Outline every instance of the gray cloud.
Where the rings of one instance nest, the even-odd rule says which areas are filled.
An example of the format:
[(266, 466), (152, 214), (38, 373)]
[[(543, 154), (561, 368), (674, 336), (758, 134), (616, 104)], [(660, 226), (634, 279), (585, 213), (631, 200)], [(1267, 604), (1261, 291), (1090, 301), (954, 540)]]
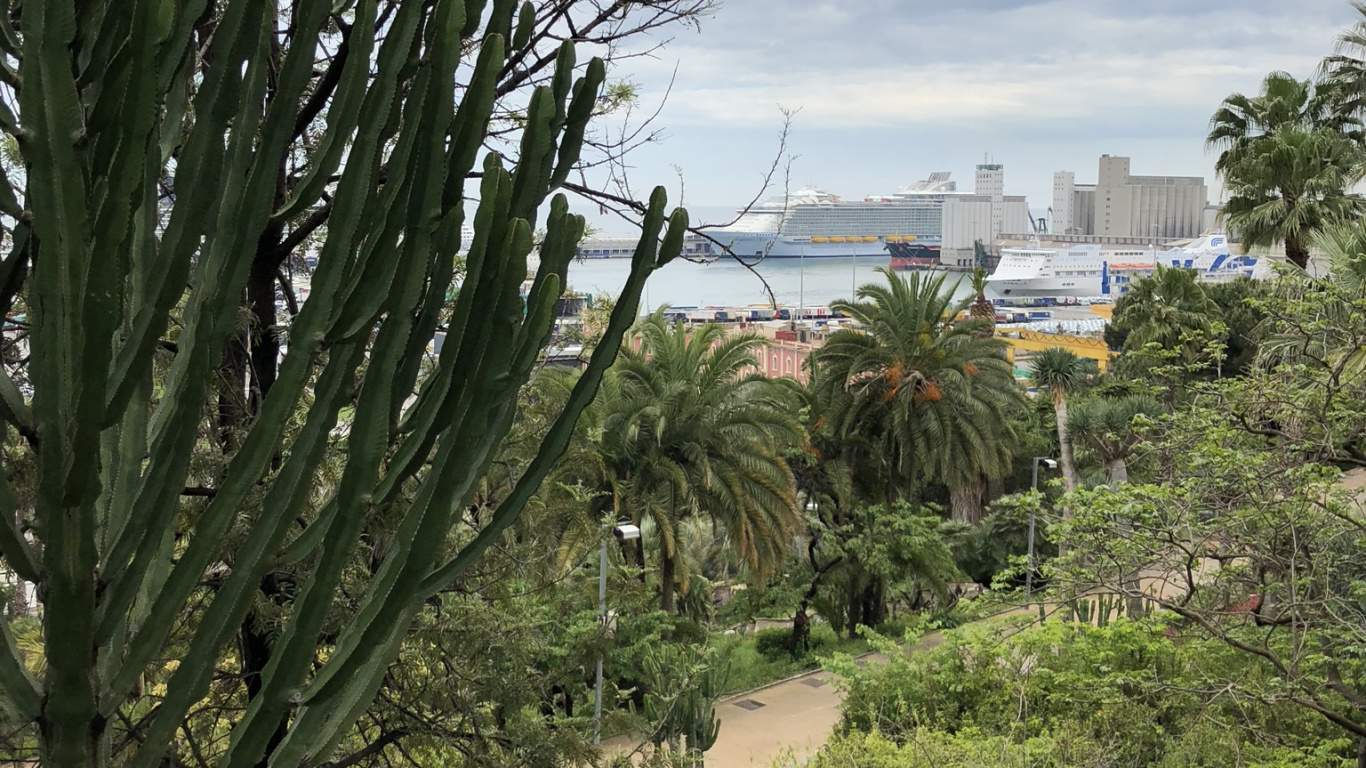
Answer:
[(1230, 91), (1253, 91), (1268, 70), (1285, 69), (1306, 77), (1331, 49), (1335, 33), (1360, 17), (1345, 0), (1052, 0), (843, 0), (728, 0), (698, 34), (679, 34), (656, 60), (640, 59), (618, 74), (642, 84), (644, 100), (658, 99), (677, 66), (677, 78), (660, 119), (672, 139), (639, 153), (637, 178), (671, 179), (671, 163), (683, 166), (694, 201), (719, 205), (742, 202), (763, 165), (779, 121), (776, 104), (800, 109), (793, 140), (801, 182), (815, 180), (850, 195), (889, 190), (935, 168), (955, 169), (962, 179), (985, 150), (994, 152), (1009, 168), (1008, 186), (1046, 205), (1049, 171), (1069, 167), (1089, 179), (1099, 152), (1131, 153), (1140, 172), (1212, 174), (1202, 143), (1209, 115)]

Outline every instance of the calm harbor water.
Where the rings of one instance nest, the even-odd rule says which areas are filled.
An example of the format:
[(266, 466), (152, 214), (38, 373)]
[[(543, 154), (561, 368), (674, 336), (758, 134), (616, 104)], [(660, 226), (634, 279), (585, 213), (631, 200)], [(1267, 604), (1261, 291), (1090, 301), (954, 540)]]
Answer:
[[(764, 280), (730, 258), (703, 264), (678, 259), (653, 275), (647, 284), (642, 302), (644, 308), (657, 308), (664, 305), (685, 306), (744, 306), (769, 302), (762, 283), (767, 280), (779, 305), (827, 306), (832, 301), (852, 297), (855, 286), (871, 282), (885, 283), (885, 277), (876, 270), (889, 264), (889, 257), (822, 257), (803, 260), (799, 259), (773, 259), (762, 262), (754, 268)], [(572, 289), (582, 293), (618, 295), (629, 273), (629, 259), (593, 259), (576, 261), (569, 267), (569, 283)], [(950, 285), (962, 277), (958, 295), (965, 296), (970, 293), (966, 274), (950, 272), (947, 281)]]

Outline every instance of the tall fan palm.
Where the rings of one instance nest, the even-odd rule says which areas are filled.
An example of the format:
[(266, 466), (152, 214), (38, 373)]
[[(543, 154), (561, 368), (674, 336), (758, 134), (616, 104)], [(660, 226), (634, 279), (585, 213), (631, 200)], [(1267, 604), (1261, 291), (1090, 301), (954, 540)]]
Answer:
[(1209, 332), (1218, 310), (1193, 270), (1159, 266), (1153, 275), (1138, 281), (1116, 302), (1114, 314), (1114, 327), (1126, 335), (1122, 345), (1127, 348), (1141, 347), (1150, 343), (1156, 343), (1167, 349), (1174, 349), (1183, 344), (1185, 335), (1191, 331)]
[(1322, 86), (1326, 86), (1336, 97), (1336, 107), (1341, 114), (1360, 115), (1366, 106), (1366, 2), (1356, 0), (1351, 4), (1363, 18), (1337, 36), (1334, 54), (1324, 59), (1319, 68), (1319, 77)]
[(1044, 350), (1032, 359), (1032, 377), (1037, 386), (1049, 389), (1053, 402), (1059, 440), (1060, 459), (1066, 490), (1071, 491), (1077, 486), (1077, 477), (1069, 431), (1067, 395), (1078, 388), (1086, 376), (1086, 369), (1080, 357), (1065, 348), (1054, 347)]
[(1269, 246), (1283, 240), (1287, 259), (1301, 268), (1308, 266), (1308, 243), (1315, 232), (1363, 210), (1363, 198), (1348, 191), (1366, 175), (1366, 154), (1361, 147), (1361, 125), (1353, 115), (1340, 109), (1340, 87), (1331, 85), (1316, 88), (1311, 82), (1298, 80), (1283, 72), (1273, 72), (1263, 81), (1261, 94), (1249, 97), (1238, 92), (1227, 97), (1211, 119), (1206, 146), (1220, 151), (1215, 168), (1230, 195), (1222, 215), (1229, 227), (1237, 233), (1245, 252), (1253, 246)]
[(787, 448), (801, 443), (801, 428), (794, 417), (792, 381), (766, 379), (754, 372), (755, 356), (765, 344), (761, 336), (727, 333), (720, 326), (672, 326), (657, 314), (637, 326), (639, 348), (624, 352), (617, 365), (623, 407), (616, 411), (616, 422), (606, 422), (601, 444), (620, 488), (631, 500), (627, 510), (638, 519), (651, 516), (660, 534), (661, 609), (673, 611), (678, 545), (675, 522), (699, 514), (713, 519), (750, 569), (761, 575), (779, 564), (800, 522), (793, 474), (782, 456)]
[(861, 440), (875, 446), (882, 461), (884, 490), (889, 501), (920, 478), (943, 482), (951, 491), (955, 517), (972, 523), (980, 519), (985, 478), (1002, 476), (1009, 468), (1012, 440), (1007, 427), (1008, 412), (1022, 402), (1022, 393), (1014, 382), (1012, 366), (1003, 357), (1004, 341), (979, 337), (982, 321), (960, 321), (969, 301), (956, 301), (943, 275), (931, 277), (911, 272), (908, 278), (884, 269), (887, 285), (867, 284), (858, 289), (858, 302), (835, 302), (831, 307), (858, 321), (862, 329), (833, 332), (814, 357), (816, 373), (814, 384), (826, 405), (828, 426), (839, 439)]

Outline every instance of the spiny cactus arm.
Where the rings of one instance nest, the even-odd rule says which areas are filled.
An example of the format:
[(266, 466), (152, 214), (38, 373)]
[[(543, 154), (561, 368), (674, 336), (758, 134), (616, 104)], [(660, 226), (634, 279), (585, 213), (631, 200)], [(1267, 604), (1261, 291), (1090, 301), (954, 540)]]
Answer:
[(14, 382), (6, 371), (0, 368), (0, 418), (15, 427), (22, 436), (31, 437), (35, 434), (35, 426), (32, 413)]
[[(338, 509), (327, 533), (323, 553), (304, 594), (295, 601), (294, 611), (263, 675), (263, 686), (234, 732), (229, 752), (219, 763), (228, 768), (256, 765), (292, 704), (291, 698), (301, 685), (315, 651), (316, 639), (332, 602), (333, 593), (357, 545), (383, 458), (389, 445), (389, 422), (394, 380), (389, 375), (368, 376), (362, 388), (348, 442), (348, 457), (337, 493)], [(368, 362), (372, 370), (391, 371), (398, 365), (423, 291), (424, 271), (421, 264), (431, 252), (430, 244), (442, 187), (442, 166), (423, 160), (441, 151), (453, 106), (449, 86), (458, 60), (459, 44), (454, 34), (463, 24), (463, 6), (452, 1), (438, 7), (434, 20), (436, 41), (429, 57), (431, 64), (418, 78), (414, 90), (424, 90), (423, 98), (410, 97), (405, 123), (419, 127), (409, 132), (417, 149), (404, 173), (412, 188), (406, 216), (404, 244), (388, 278), (402, 281), (383, 291), (383, 305), (372, 307), (365, 326), (365, 337), (379, 309), (386, 312)]]
[(38, 557), (19, 528), (16, 517), (17, 505), (4, 470), (0, 466), (0, 551), (11, 570), (23, 579), (35, 583), (42, 583), (42, 573)]
[(25, 721), (35, 721), (41, 713), (41, 703), (38, 683), (27, 670), (20, 651), (11, 633), (8, 620), (0, 620), (0, 634), (3, 640), (3, 647), (0, 647), (0, 690), (12, 711)]
[[(194, 125), (177, 159), (176, 178), (193, 179), (195, 183), (181, 185), (162, 239), (157, 264), (147, 272), (152, 282), (147, 295), (153, 299), (133, 308), (135, 318), (118, 352), (111, 372), (105, 426), (111, 425), (121, 414), (137, 378), (132, 372), (147, 368), (170, 313), (182, 296), (195, 257), (224, 191), (221, 181), (226, 163), (223, 139), (231, 125), (246, 125), (247, 115), (243, 102), (246, 89), (240, 71), (252, 49), (249, 39), (253, 29), (260, 30), (260, 18), (254, 26), (246, 11), (248, 2), (226, 3), (211, 43), (214, 65), (208, 68), (194, 98)], [(170, 155), (168, 143), (179, 140), (179, 122), (184, 119), (184, 98), (179, 99), (179, 112), (172, 112), (177, 102), (168, 98), (161, 140), (162, 157)], [(176, 33), (162, 48), (164, 54), (179, 46), (183, 63), (193, 56), (193, 26), (185, 24), (182, 17)]]
[[(501, 241), (511, 184), (496, 155), (490, 153), (485, 159), (480, 202), (474, 221), (475, 234), (467, 259), (467, 273), (452, 311), (448, 334), (438, 361), (438, 367), (419, 390), (417, 401), (405, 415), (399, 431), (409, 435), (399, 447), (374, 495), (378, 504), (387, 505), (393, 501), (405, 481), (419, 469), (440, 433), (454, 421), (460, 399), (449, 394), (457, 385), (457, 375), (467, 376), (471, 368), (471, 349), (479, 350), (478, 344), (466, 344), (464, 339), (474, 334), (473, 329), (489, 320), (489, 312), (474, 313), (475, 302), (483, 300), (480, 286), (487, 279), (485, 273), (497, 271), (496, 259), (489, 256), (490, 250), (499, 250), (490, 243)], [(497, 41), (497, 36), (490, 36), (484, 45)]]
[[(472, 341), (462, 362), (457, 360), (458, 375), (446, 397), (454, 403), (448, 428), (444, 429), (434, 464), (390, 541), (389, 554), (354, 615), (340, 635), (335, 649), (304, 695), (304, 700), (331, 698), (379, 648), (378, 636), (387, 630), (387, 623), (412, 595), (429, 565), (416, 554), (434, 544), (418, 535), (419, 529), (433, 529), (427, 534), (443, 541), (446, 529), (433, 521), (450, 516), (443, 509), (455, 509), (463, 503), (485, 454), (497, 442), (493, 427), (508, 420), (506, 403), (512, 401), (518, 387), (498, 382), (506, 376), (506, 362), (511, 359), (510, 330), (493, 331), (499, 320), (505, 325), (520, 321), (520, 309), (513, 316), (504, 303), (492, 307), (477, 320), (489, 331)], [(514, 227), (505, 238), (495, 273), (515, 285), (520, 283), (504, 265), (521, 258), (525, 275), (525, 257), (532, 245), (528, 223), (514, 219)], [(509, 184), (504, 173), (494, 205), (506, 211)], [(486, 296), (500, 288), (496, 283), (486, 290)]]
[(550, 181), (553, 188), (562, 186), (580, 158), (586, 127), (596, 105), (598, 96), (605, 78), (605, 65), (599, 57), (589, 61), (585, 74), (576, 84), (573, 90), (573, 97), (566, 115), (566, 134), (560, 145), (558, 159)]
[[(347, 140), (355, 129), (361, 113), (361, 106), (370, 72), (372, 51), (374, 47), (377, 0), (361, 0), (356, 5), (356, 14), (351, 31), (344, 43), (347, 48), (346, 59), (338, 85), (327, 114), (327, 128), (321, 141), (311, 156), (308, 172), (295, 187), (286, 203), (275, 215), (278, 219), (289, 220), (315, 204), (342, 160)], [(417, 24), (421, 4), (402, 5), (380, 48), (402, 45), (404, 40), (410, 41)], [(380, 58), (393, 54), (382, 50)]]
[[(221, 336), (192, 322), (173, 367), (167, 395), (153, 425), (152, 460), (137, 505), (146, 515), (149, 525), (127, 530), (106, 558), (104, 572), (112, 585), (107, 592), (102, 623), (107, 634), (136, 592), (141, 575), (155, 555), (159, 544), (150, 538), (150, 531), (163, 529), (174, 510), (188, 455), (208, 374), (189, 375), (188, 368), (204, 370), (216, 363)], [(334, 207), (335, 216), (314, 279), (314, 293), (295, 322), (292, 335), (298, 340), (292, 346), (280, 379), (299, 382), (298, 387), (274, 386), (270, 396), (279, 398), (274, 405), (266, 404), (273, 418), (261, 418), (253, 428), (229, 468), (230, 483), (235, 477), (234, 492), (218, 494), (229, 502), (238, 498), (236, 489), (253, 486), (269, 457), (298, 395), (319, 340), (314, 338), (331, 318), (331, 299), (340, 285), (347, 262), (359, 243), (358, 224), (363, 209), (370, 201), (382, 138), (376, 118), (364, 123), (352, 147), (351, 159), (338, 186)], [(380, 93), (367, 100), (366, 116), (373, 119), (387, 111), (392, 94)], [(272, 138), (281, 140), (280, 129), (288, 130), (289, 110), (278, 102)], [(382, 61), (376, 88), (393, 84)], [(175, 418), (189, 422), (189, 428), (168, 430), (163, 426)], [(240, 295), (241, 283), (235, 289), (224, 287), (229, 296)], [(228, 514), (231, 508), (222, 505), (214, 514)], [(288, 93), (281, 90), (276, 98), (287, 99)], [(264, 219), (270, 209), (256, 211)], [(166, 443), (180, 441), (168, 451)], [(218, 108), (210, 101), (204, 109)]]
[[(63, 639), (89, 637), (95, 600), (94, 567), (94, 469), (98, 464), (97, 446), (77, 424), (93, 385), (83, 380), (87, 337), (82, 329), (83, 314), (94, 303), (83, 300), (84, 282), (92, 253), (84, 169), (75, 143), (83, 136), (82, 113), (67, 48), (76, 34), (74, 10), (70, 3), (38, 3), (25, 5), (22, 77), (27, 86), (19, 92), (25, 139), (20, 147), (28, 167), (28, 201), (36, 213), (32, 225), (39, 249), (29, 295), (34, 319), (31, 336), (34, 416), (40, 438), (38, 453), (39, 481), (34, 513), (43, 539), (47, 671), (44, 681), (44, 765), (59, 768), (93, 763), (95, 746), (89, 734), (96, 696), (90, 647)], [(108, 347), (108, 335), (91, 345)]]
[[(244, 74), (246, 90), (227, 154), (226, 184), (221, 192), (226, 203), (219, 210), (216, 236), (207, 241), (199, 265), (199, 279), (188, 301), (185, 326), (180, 338), (180, 347), (167, 377), (164, 395), (150, 423), (150, 459), (145, 480), (139, 492), (138, 508), (143, 509), (147, 525), (127, 527), (103, 562), (102, 573), (111, 585), (100, 608), (100, 642), (104, 643), (134, 594), (157, 544), (152, 534), (166, 528), (177, 506), (213, 367), (218, 363), (223, 340), (236, 316), (235, 298), (244, 290), (250, 255), (255, 245), (247, 205), (268, 214), (268, 204), (246, 202), (252, 194), (269, 194), (261, 173), (247, 173), (254, 158), (271, 149), (270, 141), (279, 135), (263, 131), (260, 148), (255, 141), (257, 132), (247, 128), (258, 124), (270, 67), (268, 27), (264, 17), (255, 19), (255, 53)], [(238, 7), (251, 4), (242, 1), (226, 7), (224, 24)], [(244, 449), (233, 462), (267, 458), (247, 456)], [(104, 414), (107, 420), (115, 421), (119, 414)], [(287, 87), (276, 93), (287, 98)], [(222, 66), (232, 66), (225, 55)]]
[(15, 219), (19, 219), (22, 214), (22, 207), (19, 203), (12, 183), (3, 167), (0, 167), (0, 212)]
[[(487, 526), (450, 561), (433, 572), (423, 580), (420, 595), (425, 596), (435, 594), (466, 570), (516, 519), (525, 503), (534, 493), (567, 446), (581, 412), (594, 397), (603, 374), (615, 359), (625, 333), (635, 321), (644, 284), (658, 262), (672, 257), (668, 254), (659, 255), (659, 234), (662, 228), (667, 197), (663, 187), (658, 187), (653, 192), (650, 205), (642, 225), (641, 239), (633, 258), (631, 272), (611, 316), (603, 341), (594, 351), (588, 366), (571, 393), (565, 408), (552, 427), (537, 454), (508, 497), (502, 502)], [(670, 219), (670, 230), (687, 227), (687, 214), (679, 209)], [(676, 240), (681, 244), (681, 237), (667, 237), (672, 242)]]
[[(354, 371), (363, 358), (364, 346), (354, 344), (335, 347), (323, 376), (319, 377), (319, 390), (304, 427), (276, 481), (261, 506), (273, 512), (256, 526), (237, 553), (232, 574), (217, 592), (180, 663), (167, 684), (166, 692), (131, 764), (135, 768), (151, 768), (158, 765), (183, 718), (193, 704), (204, 696), (222, 645), (233, 636), (232, 627), (239, 626), (262, 575), (261, 567), (304, 501), (311, 485), (302, 481), (321, 460), (338, 412), (349, 400)], [(130, 645), (126, 661), (111, 684), (105, 706), (111, 712), (125, 697), (165, 637), (187, 595), (181, 582), (197, 573), (181, 573), (188, 557), (200, 557), (195, 547), (205, 536), (197, 533), (153, 606), (152, 613)]]
[[(368, 376), (362, 387), (348, 438), (346, 466), (333, 503), (336, 510), (328, 527), (321, 555), (301, 594), (295, 598), (293, 610), (281, 636), (275, 641), (270, 660), (262, 676), (262, 687), (235, 728), (229, 748), (217, 763), (224, 768), (257, 765), (277, 727), (293, 707), (292, 696), (301, 687), (316, 650), (316, 639), (332, 604), (334, 592), (357, 546), (372, 501), (368, 491), (374, 487), (388, 444), (389, 389), (393, 386), (392, 376)], [(408, 270), (418, 276), (407, 280), (402, 292), (406, 306), (395, 307), (382, 324), (368, 364), (376, 370), (391, 370), (400, 354), (411, 319), (411, 308), (421, 294), (421, 272), (415, 269)]]
[[(139, 634), (136, 657), (132, 652), (119, 679), (120, 691), (130, 685), (164, 637), (169, 626), (159, 626), (158, 615), (169, 623), (216, 549), (217, 542), (235, 510), (260, 477), (308, 379), (313, 357), (321, 348), (323, 335), (332, 318), (333, 296), (338, 292), (350, 259), (360, 244), (359, 220), (370, 203), (382, 137), (377, 120), (363, 123), (337, 191), (334, 206), (336, 217), (324, 245), (315, 279), (315, 290), (295, 322), (291, 347), (276, 383), (263, 404), (262, 413), (227, 469), (225, 483), (200, 519), (198, 529), (162, 595), (158, 596), (154, 616)], [(124, 582), (116, 582), (107, 601), (109, 606), (101, 626), (111, 631), (140, 579), (130, 574)], [(155, 547), (145, 539), (139, 549), (141, 568), (154, 560)], [(335, 348), (322, 379), (343, 375), (343, 370), (332, 370), (338, 352)], [(375, 111), (387, 110), (388, 100), (381, 95), (368, 103)], [(251, 560), (237, 559), (248, 570)], [(282, 479), (277, 478), (276, 485), (284, 488)], [(301, 464), (299, 478), (305, 477)]]
[(430, 266), (427, 277), (427, 293), (421, 305), (421, 310), (411, 330), (407, 346), (395, 372), (395, 386), (391, 394), (390, 415), (390, 427), (391, 439), (398, 436), (398, 428), (404, 405), (414, 391), (428, 347), (435, 337), (447, 293), (453, 282), (454, 261), (459, 241), (459, 231), (464, 218), (462, 209), (457, 208), (451, 219), (457, 240), (450, 243), (438, 243), (439, 254)]

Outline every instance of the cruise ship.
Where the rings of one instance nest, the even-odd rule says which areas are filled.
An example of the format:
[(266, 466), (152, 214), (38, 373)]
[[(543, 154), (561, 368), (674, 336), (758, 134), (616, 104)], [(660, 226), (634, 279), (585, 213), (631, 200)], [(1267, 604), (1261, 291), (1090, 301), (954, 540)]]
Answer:
[[(792, 258), (838, 256), (887, 256), (891, 245), (916, 244), (915, 251), (937, 252), (942, 237), (944, 201), (960, 193), (949, 172), (936, 172), (926, 179), (891, 195), (871, 196), (855, 201), (847, 201), (832, 193), (808, 186), (783, 198), (766, 201), (741, 212), (737, 220), (727, 226), (707, 230), (710, 235), (740, 257)], [(719, 256), (722, 250), (712, 246)]]
[(1075, 298), (1118, 297), (1127, 291), (1132, 283), (1153, 273), (1157, 265), (1194, 269), (1202, 281), (1219, 282), (1242, 276), (1261, 278), (1269, 274), (1269, 266), (1255, 256), (1230, 254), (1226, 235), (1217, 233), (1203, 236), (1183, 247), (1164, 251), (1153, 249), (1120, 249), (1104, 250), (1098, 245), (1079, 245), (1069, 248), (1044, 248), (1034, 244), (1027, 247), (1002, 249), (1000, 262), (987, 281), (987, 291), (997, 298)]

